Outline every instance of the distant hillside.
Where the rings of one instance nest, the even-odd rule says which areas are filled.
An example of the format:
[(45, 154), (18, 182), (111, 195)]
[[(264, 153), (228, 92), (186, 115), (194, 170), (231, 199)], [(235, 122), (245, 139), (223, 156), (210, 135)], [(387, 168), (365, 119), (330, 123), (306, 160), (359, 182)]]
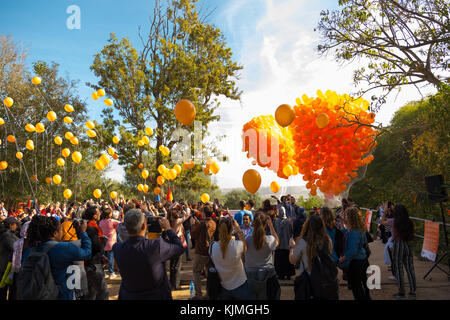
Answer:
[[(281, 197), (282, 195), (289, 194), (297, 198), (300, 196), (302, 196), (308, 199), (309, 193), (305, 186), (288, 186), (290, 187), (285, 187), (280, 189), (280, 190), (276, 195), (276, 196)], [(268, 198), (272, 195), (273, 195), (273, 193), (270, 189), (270, 187), (261, 187), (257, 192), (263, 199)], [(225, 189), (221, 189), (223, 195), (233, 190), (244, 190), (244, 188), (223, 188)]]

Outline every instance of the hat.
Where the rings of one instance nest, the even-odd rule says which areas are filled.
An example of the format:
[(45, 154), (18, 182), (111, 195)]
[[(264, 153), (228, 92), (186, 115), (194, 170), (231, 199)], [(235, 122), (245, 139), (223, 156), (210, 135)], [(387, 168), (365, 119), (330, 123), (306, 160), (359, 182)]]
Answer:
[(10, 216), (8, 217), (4, 220), (4, 223), (9, 226), (10, 225), (14, 224), (18, 224), (19, 225), (20, 223), (18, 219), (17, 220), (14, 216)]

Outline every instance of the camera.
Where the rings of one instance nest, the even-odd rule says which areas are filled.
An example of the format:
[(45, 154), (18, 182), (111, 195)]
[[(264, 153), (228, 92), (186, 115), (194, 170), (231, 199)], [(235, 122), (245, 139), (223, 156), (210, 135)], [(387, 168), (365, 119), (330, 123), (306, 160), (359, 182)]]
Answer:
[(147, 216), (147, 232), (152, 233), (161, 233), (162, 231), (161, 227), (158, 220), (159, 218), (164, 216), (164, 214), (160, 214), (157, 216)]

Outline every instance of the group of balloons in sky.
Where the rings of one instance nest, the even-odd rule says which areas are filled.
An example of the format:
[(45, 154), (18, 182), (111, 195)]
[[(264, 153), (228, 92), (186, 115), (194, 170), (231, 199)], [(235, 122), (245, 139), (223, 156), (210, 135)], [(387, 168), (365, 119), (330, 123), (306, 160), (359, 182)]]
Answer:
[[(61, 157), (57, 158), (56, 162), (59, 167), (64, 167), (66, 163), (66, 159), (72, 154), (71, 158), (75, 164), (79, 164), (82, 159), (82, 154), (78, 151), (71, 152), (70, 148), (63, 148), (61, 151)], [(36, 132), (41, 133), (45, 132), (45, 126), (40, 122), (35, 125), (29, 123), (25, 125), (25, 130), (30, 133)], [(99, 159), (95, 162), (95, 169), (102, 170), (111, 162), (107, 154), (102, 154)], [(92, 121), (87, 121), (86, 124), (87, 129), (86, 133), (89, 138), (94, 138), (98, 135), (95, 131), (95, 123)], [(67, 131), (64, 136), (73, 146), (78, 146), (79, 140), (72, 132)], [(45, 179), (47, 184), (53, 183), (57, 185), (61, 183), (62, 179), (58, 173)], [(51, 109), (46, 115), (47, 120), (51, 123), (57, 120), (57, 114)], [(3, 101), (4, 107), (11, 108), (15, 102), (11, 97), (6, 97)], [(96, 100), (100, 97), (105, 96), (105, 89), (99, 89), (91, 95)], [(63, 138), (57, 135), (52, 141), (60, 147), (63, 143)], [(34, 144), (33, 140), (27, 140), (25, 147), (30, 151), (34, 150)], [(30, 81), (35, 85), (39, 85), (43, 79), (35, 75)], [(109, 148), (108, 153), (115, 161), (119, 158), (113, 148)], [(63, 196), (67, 199), (71, 198), (73, 193), (70, 189), (63, 190)], [(63, 109), (69, 114), (75, 111), (72, 105), (66, 104)], [(16, 144), (17, 149), (16, 158), (20, 160), (25, 156), (20, 150), (19, 152), (20, 147)], [(92, 192), (95, 198), (100, 198), (102, 194), (101, 189), (96, 189)], [(7, 136), (7, 141), (11, 143), (16, 143), (16, 137), (12, 134)], [(0, 161), (0, 170), (6, 170), (9, 164), (5, 161)], [(74, 120), (68, 115), (63, 118), (64, 123), (69, 124)], [(113, 101), (108, 98), (103, 101), (108, 106), (113, 105)], [(117, 191), (112, 191), (109, 196), (113, 199), (117, 197)], [(118, 144), (120, 140), (116, 135), (112, 140), (113, 144)], [(30, 178), (34, 181), (37, 181), (37, 176), (34, 175)], [(5, 121), (0, 118), (0, 125), (4, 125)]]
[[(378, 131), (370, 125), (374, 122), (375, 114), (369, 111), (369, 102), (360, 98), (355, 99), (348, 95), (340, 95), (329, 90), (323, 94), (319, 89), (315, 98), (304, 95), (296, 100), (296, 105), (292, 107), (286, 104), (280, 105), (275, 112), (275, 116), (269, 115), (258, 116), (243, 125), (243, 146), (248, 158), (254, 158), (253, 164), (257, 164), (261, 167), (272, 169), (280, 178), (287, 179), (291, 176), (301, 174), (311, 195), (316, 195), (318, 189), (327, 196), (337, 195), (346, 190), (348, 182), (357, 177), (359, 168), (370, 163), (374, 158), (371, 152), (377, 143), (375, 139)], [(251, 169), (243, 175), (243, 183), (248, 192), (255, 193), (259, 188), (262, 179), (256, 170)], [(267, 150), (271, 151), (272, 143), (278, 146), (278, 157), (273, 157), (269, 154), (267, 162)], [(274, 181), (270, 185), (272, 192), (277, 193), (280, 188), (278, 182)], [(253, 130), (257, 132), (253, 140), (247, 130)]]

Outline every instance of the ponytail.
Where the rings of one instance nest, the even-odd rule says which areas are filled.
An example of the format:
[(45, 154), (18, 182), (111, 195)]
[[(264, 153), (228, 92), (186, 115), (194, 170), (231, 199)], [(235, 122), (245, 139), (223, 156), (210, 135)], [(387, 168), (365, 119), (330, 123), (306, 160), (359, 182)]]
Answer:
[(219, 241), (223, 259), (225, 259), (225, 257), (229, 242), (231, 241), (232, 222), (229, 218), (224, 218), (220, 220), (219, 225)]
[(253, 240), (254, 246), (256, 250), (260, 250), (264, 245), (265, 244), (266, 236), (265, 226), (267, 222), (268, 217), (264, 214), (258, 214), (254, 219), (253, 223), (254, 227), (253, 234)]

